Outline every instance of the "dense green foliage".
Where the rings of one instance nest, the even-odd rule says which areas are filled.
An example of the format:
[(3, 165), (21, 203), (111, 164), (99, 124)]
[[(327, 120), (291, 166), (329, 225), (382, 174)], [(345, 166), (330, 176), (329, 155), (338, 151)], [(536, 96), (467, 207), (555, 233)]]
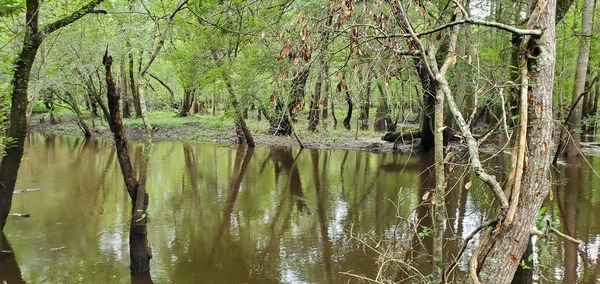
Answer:
[[(86, 93), (103, 93), (102, 70), (98, 67), (104, 50), (108, 45), (117, 63), (125, 66), (115, 72), (128, 72), (132, 66), (134, 78), (159, 40), (161, 33), (166, 32), (165, 44), (148, 72), (163, 81), (173, 92), (174, 96), (156, 80), (148, 76), (140, 78), (148, 88), (147, 102), (151, 110), (165, 110), (180, 107), (185, 89), (194, 90), (194, 111), (207, 113), (220, 112), (230, 103), (222, 73), (228, 74), (236, 94), (244, 103), (244, 108), (263, 109), (269, 115), (273, 113), (275, 99), (287, 101), (291, 80), (302, 65), (311, 64), (311, 70), (305, 91), (303, 111), (307, 114), (318, 75), (324, 73), (326, 84), (320, 105), (345, 109), (344, 92), (335, 89), (343, 76), (348, 80), (350, 93), (355, 105), (371, 107), (387, 103), (389, 118), (412, 119), (419, 108), (420, 87), (410, 57), (399, 55), (407, 49), (405, 41), (394, 36), (398, 31), (388, 6), (376, 1), (357, 2), (319, 1), (296, 2), (287, 0), (251, 2), (241, 1), (190, 1), (175, 17), (171, 24), (166, 19), (176, 0), (155, 1), (107, 2), (100, 7), (108, 13), (86, 17), (50, 36), (40, 49), (29, 88), (30, 101), (41, 101), (45, 90), (51, 88), (60, 94), (69, 92), (77, 104), (88, 105), (81, 110), (89, 113), (93, 101)], [(451, 71), (452, 85), (467, 115), (477, 107), (476, 121), (487, 116), (487, 123), (500, 118), (502, 101), (497, 94), (507, 94), (511, 84), (511, 66), (506, 64), (511, 55), (510, 33), (474, 25), (460, 35), (457, 66)], [(557, 40), (557, 79), (555, 89), (555, 103), (560, 115), (565, 115), (570, 101), (577, 46), (572, 44), (580, 26), (580, 1), (576, 1), (558, 25)], [(4, 1), (0, 8), (0, 45), (0, 91), (5, 95), (10, 89), (10, 69), (21, 43), (24, 5), (18, 1)], [(520, 26), (524, 19), (526, 6), (510, 1), (472, 1), (470, 9), (474, 17)], [(422, 32), (449, 21), (450, 9), (445, 1), (431, 1), (422, 6), (408, 6), (408, 12), (416, 32)], [(56, 1), (42, 4), (41, 23), (48, 23), (80, 5), (80, 1)], [(593, 77), (598, 71), (598, 57), (591, 56), (589, 76)], [(436, 45), (440, 45), (440, 33), (421, 38)], [(322, 31), (328, 31), (326, 51), (319, 44)], [(598, 38), (593, 36), (591, 54), (598, 54)], [(316, 61), (323, 52), (328, 66), (320, 66)], [(131, 90), (122, 90), (123, 96), (131, 101)], [(354, 107), (356, 120), (361, 109)], [(332, 20), (327, 22), (328, 12), (331, 12)], [(510, 109), (507, 96), (505, 108)], [(119, 79), (130, 80), (127, 75)], [(130, 54), (133, 65), (129, 65)]]

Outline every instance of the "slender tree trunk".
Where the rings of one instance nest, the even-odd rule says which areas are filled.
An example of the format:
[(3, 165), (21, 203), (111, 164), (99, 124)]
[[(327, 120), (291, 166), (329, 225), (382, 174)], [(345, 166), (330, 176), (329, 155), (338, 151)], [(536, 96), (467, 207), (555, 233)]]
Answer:
[(353, 108), (353, 104), (349, 90), (348, 86), (346, 82), (345, 76), (344, 76), (339, 84), (337, 88), (338, 92), (339, 92), (343, 91), (345, 95), (345, 101), (346, 101), (348, 105), (348, 109), (347, 114), (343, 121), (343, 124), (346, 129), (349, 130), (351, 129), (350, 120), (351, 122)]
[(387, 100), (387, 96), (383, 87), (381, 84), (378, 84), (378, 89), (380, 94), (378, 102), (377, 110), (375, 119), (374, 123), (374, 127), (375, 131), (379, 131), (382, 132), (387, 130), (386, 123), (386, 117), (389, 110), (388, 107)]
[(115, 145), (117, 149), (117, 155), (126, 187), (132, 203), (132, 216), (130, 230), (130, 268), (133, 273), (143, 273), (150, 270), (150, 260), (152, 257), (147, 240), (147, 231), (146, 227), (147, 219), (148, 196), (146, 192), (145, 185), (146, 174), (151, 141), (150, 139), (145, 147), (145, 152), (141, 168), (139, 182), (135, 176), (135, 172), (132, 167), (130, 157), (128, 153), (126, 137), (120, 113), (119, 101), (120, 97), (116, 90), (111, 68), (112, 64), (112, 57), (108, 55), (108, 48), (103, 59), (103, 63), (106, 71), (107, 93), (108, 104), (110, 115), (109, 125), (114, 135)]
[(320, 68), (316, 83), (310, 110), (308, 130), (311, 131), (316, 131), (317, 126), (323, 118), (323, 113), (321, 101), (322, 83), (324, 77), (325, 79), (328, 75), (327, 73), (326, 58), (328, 54), (329, 38), (329, 31), (332, 23), (334, 10), (329, 9), (329, 14), (327, 18), (326, 26), (320, 28), (323, 30), (320, 35), (319, 48), (320, 52), (318, 58)]
[(129, 78), (130, 82), (129, 85), (131, 89), (131, 93), (132, 95), (134, 108), (136, 117), (141, 117), (142, 115), (139, 96), (136, 86), (134, 72), (134, 60), (133, 55), (131, 52), (128, 54), (129, 68)]
[(444, 94), (438, 86), (436, 91), (435, 112), (434, 130), (435, 129), (434, 137), (434, 145), (435, 171), (436, 181), (434, 202), (432, 202), (433, 222), (433, 253), (432, 257), (433, 267), (433, 283), (443, 283), (444, 279), (444, 244), (445, 218), (446, 214), (445, 201), (446, 192), (445, 188), (447, 183), (444, 166), (444, 136), (443, 132), (444, 126)]
[(130, 118), (131, 114), (130, 105), (128, 97), (128, 83), (126, 70), (125, 65), (125, 60), (122, 58), (120, 61), (120, 78), (121, 88), (120, 86), (122, 101), (122, 109), (123, 115), (122, 113), (123, 118)]
[(566, 146), (564, 154), (567, 156), (580, 156), (580, 148), (582, 125), (582, 115), (583, 101), (578, 98), (584, 91), (589, 59), (591, 34), (592, 30), (592, 20), (595, 1), (593, 0), (585, 0), (582, 15), (582, 25), (580, 37), (579, 53), (578, 54), (576, 71), (574, 81), (573, 91), (571, 104), (574, 108), (567, 127), (570, 131), (570, 137), (566, 142)]
[(370, 76), (371, 72), (367, 72), (367, 74), (364, 79), (361, 72), (359, 68), (358, 75), (359, 79), (363, 87), (359, 93), (362, 104), (359, 109), (360, 109), (359, 120), (361, 121), (360, 126), (361, 129), (364, 130), (368, 129), (369, 115), (371, 102), (371, 80)]
[(313, 132), (316, 131), (318, 125), (321, 117), (322, 117), (321, 100), (322, 82), (323, 78), (322, 74), (319, 74), (315, 83), (315, 87), (311, 104), (310, 108), (309, 121), (308, 130)]

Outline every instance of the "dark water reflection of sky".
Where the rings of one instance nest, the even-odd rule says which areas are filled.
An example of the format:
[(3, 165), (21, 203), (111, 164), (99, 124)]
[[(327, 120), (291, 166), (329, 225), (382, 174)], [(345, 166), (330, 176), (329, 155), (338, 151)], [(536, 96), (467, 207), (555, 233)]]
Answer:
[[(422, 157), (364, 152), (258, 147), (254, 150), (210, 143), (171, 141), (157, 141), (152, 148), (148, 182), (150, 205), (149, 241), (153, 252), (151, 278), (157, 283), (361, 283), (353, 274), (375, 279), (378, 274), (390, 279), (412, 281), (417, 279), (391, 269), (378, 271), (379, 251), (391, 256), (406, 259), (423, 274), (429, 273), (429, 258), (423, 255), (432, 247), (428, 237), (420, 239), (413, 233), (431, 225), (426, 206), (419, 206), (423, 197), (434, 185), (431, 161)], [(30, 136), (17, 185), (17, 189), (36, 188), (40, 190), (15, 195), (12, 212), (29, 213), (31, 218), (10, 217), (5, 233), (15, 253), (12, 260), (0, 259), (0, 279), (10, 279), (9, 283), (17, 283), (21, 279), (28, 283), (131, 283), (128, 267), (128, 227), (130, 207), (111, 140), (62, 136), (50, 137), (35, 133)], [(600, 169), (600, 159), (589, 156), (590, 166), (570, 167), (562, 165), (552, 173), (555, 183), (552, 200), (547, 202), (546, 212), (561, 230), (585, 241), (584, 245), (576, 247), (557, 239), (548, 241), (536, 240), (535, 255), (541, 265), (534, 267), (534, 280), (545, 283), (593, 282), (599, 279), (598, 248), (600, 241), (600, 224), (597, 220), (600, 178), (592, 169)], [(462, 244), (455, 236), (467, 236), (484, 218), (491, 195), (474, 180), (469, 191), (463, 190), (470, 178), (463, 167), (456, 166), (449, 180), (446, 256), (450, 262)], [(132, 143), (131, 152), (135, 164), (139, 164), (143, 144)], [(504, 157), (488, 161), (498, 175), (503, 171)], [(466, 271), (469, 261), (464, 257), (459, 263), (457, 271)], [(465, 276), (458, 272), (455, 281)]]

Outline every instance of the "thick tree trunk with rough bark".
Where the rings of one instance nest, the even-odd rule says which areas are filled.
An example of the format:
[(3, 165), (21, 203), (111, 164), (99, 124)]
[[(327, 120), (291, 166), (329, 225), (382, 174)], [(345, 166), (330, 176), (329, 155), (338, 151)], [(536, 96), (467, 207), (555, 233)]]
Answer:
[(418, 146), (418, 151), (424, 153), (430, 153), (434, 148), (434, 142), (433, 123), (435, 114), (434, 110), (435, 98), (435, 93), (434, 80), (427, 72), (422, 59), (415, 57), (414, 62), (422, 86), (423, 96), (423, 103), (420, 126), (422, 135), (421, 141)]
[(552, 90), (554, 79), (555, 45), (555, 18), (556, 0), (538, 1), (531, 0), (532, 11), (527, 28), (539, 28), (545, 32), (538, 39), (525, 35), (521, 48), (521, 63), (526, 64), (521, 71), (525, 79), (523, 83), (521, 108), (526, 107), (527, 119), (526, 129), (521, 130), (525, 137), (518, 136), (517, 140), (522, 140), (527, 144), (518, 146), (517, 150), (525, 148), (525, 162), (522, 167), (522, 178), (512, 178), (508, 185), (511, 189), (507, 194), (510, 198), (510, 209), (514, 206), (514, 213), (509, 209), (506, 219), (486, 231), (475, 254), (478, 258), (471, 261), (471, 275), (476, 272), (477, 278), (473, 281), (485, 283), (510, 283), (513, 277), (522, 255), (526, 250), (531, 232), (535, 225), (537, 214), (543, 202), (549, 191), (550, 183), (547, 178), (547, 173), (549, 168), (552, 145)]

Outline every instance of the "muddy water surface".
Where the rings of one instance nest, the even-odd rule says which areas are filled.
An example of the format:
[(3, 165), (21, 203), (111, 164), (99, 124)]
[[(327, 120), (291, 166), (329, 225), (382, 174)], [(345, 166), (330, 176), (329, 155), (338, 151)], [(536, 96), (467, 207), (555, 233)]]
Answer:
[[(431, 161), (424, 157), (335, 150), (310, 150), (259, 147), (255, 149), (210, 143), (175, 141), (157, 141), (152, 148), (147, 186), (150, 197), (149, 241), (153, 252), (151, 279), (157, 283), (361, 283), (357, 275), (374, 279), (380, 276), (411, 282), (419, 281), (418, 273), (396, 269), (378, 270), (384, 255), (406, 260), (422, 274), (428, 274), (431, 243), (426, 230), (431, 226), (427, 206), (419, 206), (434, 186)], [(12, 283), (127, 283), (132, 281), (129, 273), (128, 235), (130, 207), (111, 140), (102, 138), (89, 140), (67, 136), (46, 136), (34, 132), (29, 138), (16, 189), (40, 189), (14, 195), (12, 212), (31, 214), (30, 218), (10, 216), (5, 232), (13, 254), (0, 258), (0, 279)], [(545, 240), (535, 239), (534, 255), (541, 265), (532, 268), (533, 279), (544, 283), (563, 282), (593, 282), (599, 279), (598, 248), (600, 241), (600, 223), (596, 218), (600, 212), (599, 177), (592, 169), (600, 169), (600, 158), (588, 157), (591, 165), (561, 167), (552, 173), (555, 183), (553, 199), (547, 202), (546, 213), (559, 229), (584, 241), (584, 245), (577, 247), (557, 239)], [(446, 258), (451, 262), (462, 244), (459, 237), (465, 237), (484, 219), (491, 195), (474, 182), (468, 191), (464, 189), (470, 177), (461, 166), (456, 166), (449, 180)], [(134, 164), (139, 164), (143, 144), (132, 143), (131, 148)], [(503, 171), (504, 158), (489, 161), (499, 176)], [(456, 271), (466, 271), (468, 259), (459, 260)]]

